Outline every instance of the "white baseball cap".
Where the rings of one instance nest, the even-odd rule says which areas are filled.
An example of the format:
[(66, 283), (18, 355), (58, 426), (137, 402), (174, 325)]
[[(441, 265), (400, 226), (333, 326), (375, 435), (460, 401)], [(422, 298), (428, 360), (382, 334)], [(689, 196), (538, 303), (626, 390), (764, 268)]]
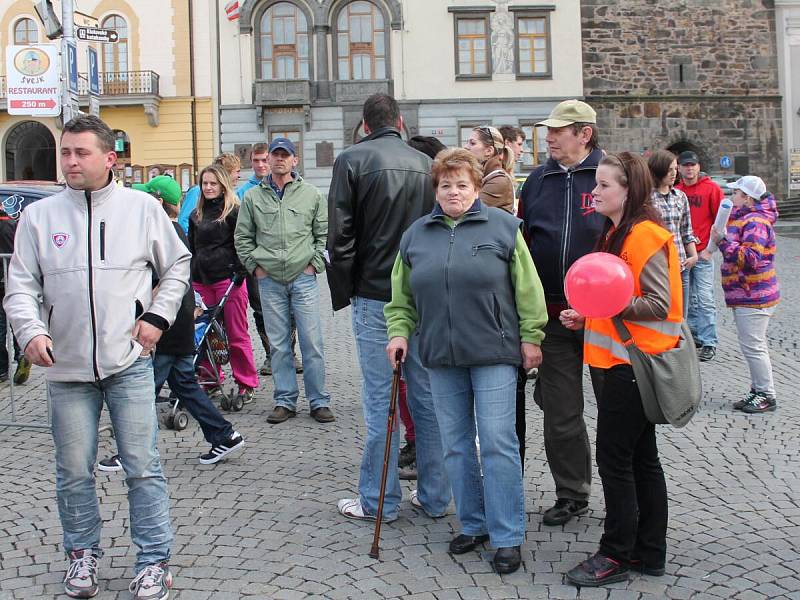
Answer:
[(736, 182), (728, 183), (726, 187), (730, 189), (738, 189), (755, 200), (759, 200), (766, 193), (767, 189), (765, 184), (762, 179), (756, 176), (749, 175), (740, 178)]

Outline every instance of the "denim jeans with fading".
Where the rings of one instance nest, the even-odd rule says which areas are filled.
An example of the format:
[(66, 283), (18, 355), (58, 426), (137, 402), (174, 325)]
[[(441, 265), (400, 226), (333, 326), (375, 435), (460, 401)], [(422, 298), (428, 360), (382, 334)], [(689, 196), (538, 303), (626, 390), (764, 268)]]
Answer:
[(718, 341), (716, 329), (716, 309), (714, 297), (714, 288), (715, 280), (714, 263), (713, 258), (709, 260), (699, 259), (690, 271), (690, 290), (689, 309), (687, 315), (687, 322), (697, 343), (703, 346), (717, 347)]
[[(352, 324), (362, 378), (362, 406), (367, 431), (359, 478), (359, 494), (362, 507), (367, 514), (375, 515), (377, 510), (387, 430), (387, 423), (393, 373), (386, 354), (388, 340), (386, 323), (383, 310), (387, 302), (355, 296), (352, 301)], [(403, 373), (407, 387), (407, 404), (414, 422), (418, 478), (417, 482), (418, 498), (425, 512), (434, 517), (445, 515), (452, 496), (444, 464), (440, 432), (434, 411), (428, 372), (421, 364), (415, 335), (409, 341), (409, 351), (403, 366)], [(383, 515), (388, 520), (397, 516), (401, 490), (397, 464), (399, 439), (399, 427), (395, 427), (392, 437)]]
[[(516, 430), (516, 397), (517, 367), (509, 364), (464, 368), (433, 368), (429, 370), (435, 409), (441, 432), (445, 453), (445, 463), (452, 485), (458, 517), (461, 523), (463, 534), (475, 536), (488, 533), (493, 547), (508, 547), (522, 545), (525, 534), (525, 507), (520, 454)], [(480, 467), (475, 443), (476, 426), (480, 442)]]
[(100, 555), (100, 536), (102, 523), (95, 486), (94, 468), (97, 455), (99, 418), (104, 401), (108, 409), (127, 483), (132, 542), (138, 547), (135, 571), (139, 573), (145, 566), (169, 560), (173, 537), (169, 515), (169, 498), (156, 443), (158, 428), (154, 390), (154, 376), (151, 357), (140, 357), (128, 369), (97, 382), (47, 382), (52, 408), (52, 431), (56, 456), (56, 489), (59, 513), (63, 531), (65, 552), (82, 549), (91, 549)]
[(273, 396), (276, 406), (282, 406), (291, 411), (296, 411), (299, 391), (292, 353), (291, 318), (294, 315), (303, 363), (303, 377), (306, 396), (312, 411), (330, 405), (330, 395), (325, 388), (325, 368), (319, 302), (319, 290), (315, 274), (303, 273), (286, 285), (268, 276), (258, 280), (263, 316), (271, 350), (270, 354), (275, 388)]

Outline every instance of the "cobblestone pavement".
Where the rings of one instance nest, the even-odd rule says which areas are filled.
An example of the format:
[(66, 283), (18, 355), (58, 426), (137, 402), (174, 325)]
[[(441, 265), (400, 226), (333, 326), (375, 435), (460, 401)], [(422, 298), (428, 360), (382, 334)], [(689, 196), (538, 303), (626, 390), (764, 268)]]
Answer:
[[(747, 371), (739, 355), (730, 313), (723, 309), (719, 312), (720, 348), (715, 361), (702, 365), (706, 394), (699, 415), (683, 430), (659, 427), (659, 439), (670, 495), (669, 551), (666, 577), (633, 576), (629, 582), (600, 589), (576, 589), (563, 583), (563, 573), (596, 549), (605, 511), (596, 471), (590, 513), (562, 527), (543, 527), (540, 513), (554, 501), (552, 480), (543, 458), (541, 415), (530, 401), (526, 472), (527, 540), (523, 548), (524, 565), (515, 575), (497, 576), (490, 567), (491, 550), (450, 557), (445, 547), (459, 527), (454, 515), (433, 521), (408, 503), (408, 482), (398, 521), (383, 527), (382, 560), (369, 559), (372, 524), (344, 520), (336, 511), (335, 502), (355, 492), (364, 429), (359, 398), (359, 379), (348, 313), (332, 314), (326, 289), (322, 293), (329, 384), (337, 422), (322, 426), (311, 419), (304, 404), (297, 418), (276, 426), (265, 423), (271, 404), (272, 381), (263, 381), (255, 402), (229, 417), (248, 442), (241, 457), (213, 466), (198, 465), (197, 456), (208, 448), (194, 422), (184, 432), (162, 430), (159, 444), (170, 486), (176, 540), (172, 564), (176, 577), (173, 597), (179, 600), (253, 597), (279, 599), (402, 598), (412, 600), (474, 600), (512, 598), (607, 598), (616, 600), (644, 598), (800, 598), (800, 466), (797, 389), (800, 382), (799, 332), (800, 311), (793, 301), (800, 290), (800, 240), (780, 238), (778, 262), (784, 297), (770, 330), (780, 409), (773, 414), (748, 416), (732, 411), (729, 404), (748, 390)], [(5, 460), (0, 476), (0, 599), (54, 598), (61, 594), (64, 565), (55, 500), (51, 440), (47, 431), (0, 427), (0, 447)], [(96, 475), (105, 524), (100, 597), (127, 599), (133, 561), (124, 482), (120, 474)], [(40, 369), (19, 392), (17, 419), (46, 422), (46, 406)], [(593, 437), (596, 414), (594, 399), (588, 398), (586, 416)], [(0, 419), (10, 419), (7, 386), (0, 402)], [(109, 435), (102, 434), (99, 453), (113, 449)]]

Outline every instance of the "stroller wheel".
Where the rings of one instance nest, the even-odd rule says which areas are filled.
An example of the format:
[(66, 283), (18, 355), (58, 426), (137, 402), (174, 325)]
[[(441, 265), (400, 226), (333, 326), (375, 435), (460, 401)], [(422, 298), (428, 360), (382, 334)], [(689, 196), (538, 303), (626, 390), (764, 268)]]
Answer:
[(176, 415), (171, 412), (165, 416), (164, 421), (165, 424), (168, 429), (176, 429), (175, 422), (175, 416)]
[(189, 418), (188, 414), (184, 411), (180, 410), (175, 414), (173, 421), (174, 421), (174, 428), (176, 431), (180, 431), (184, 430), (188, 426)]
[(227, 395), (223, 393), (220, 398), (220, 405), (221, 409), (226, 411), (231, 410), (231, 402)]
[(236, 412), (241, 411), (243, 407), (244, 403), (244, 398), (242, 394), (237, 394), (233, 399), (231, 403), (231, 408)]

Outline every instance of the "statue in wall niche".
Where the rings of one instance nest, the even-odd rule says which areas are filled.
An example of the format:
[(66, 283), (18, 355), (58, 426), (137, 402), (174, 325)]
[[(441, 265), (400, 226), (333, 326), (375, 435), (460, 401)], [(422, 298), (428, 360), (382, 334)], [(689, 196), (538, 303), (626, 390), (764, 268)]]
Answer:
[(508, 0), (492, 0), (497, 5), (497, 9), (491, 16), (491, 45), (493, 68), (493, 74), (513, 74), (514, 58), (513, 50), (514, 34), (513, 20), (508, 8)]

